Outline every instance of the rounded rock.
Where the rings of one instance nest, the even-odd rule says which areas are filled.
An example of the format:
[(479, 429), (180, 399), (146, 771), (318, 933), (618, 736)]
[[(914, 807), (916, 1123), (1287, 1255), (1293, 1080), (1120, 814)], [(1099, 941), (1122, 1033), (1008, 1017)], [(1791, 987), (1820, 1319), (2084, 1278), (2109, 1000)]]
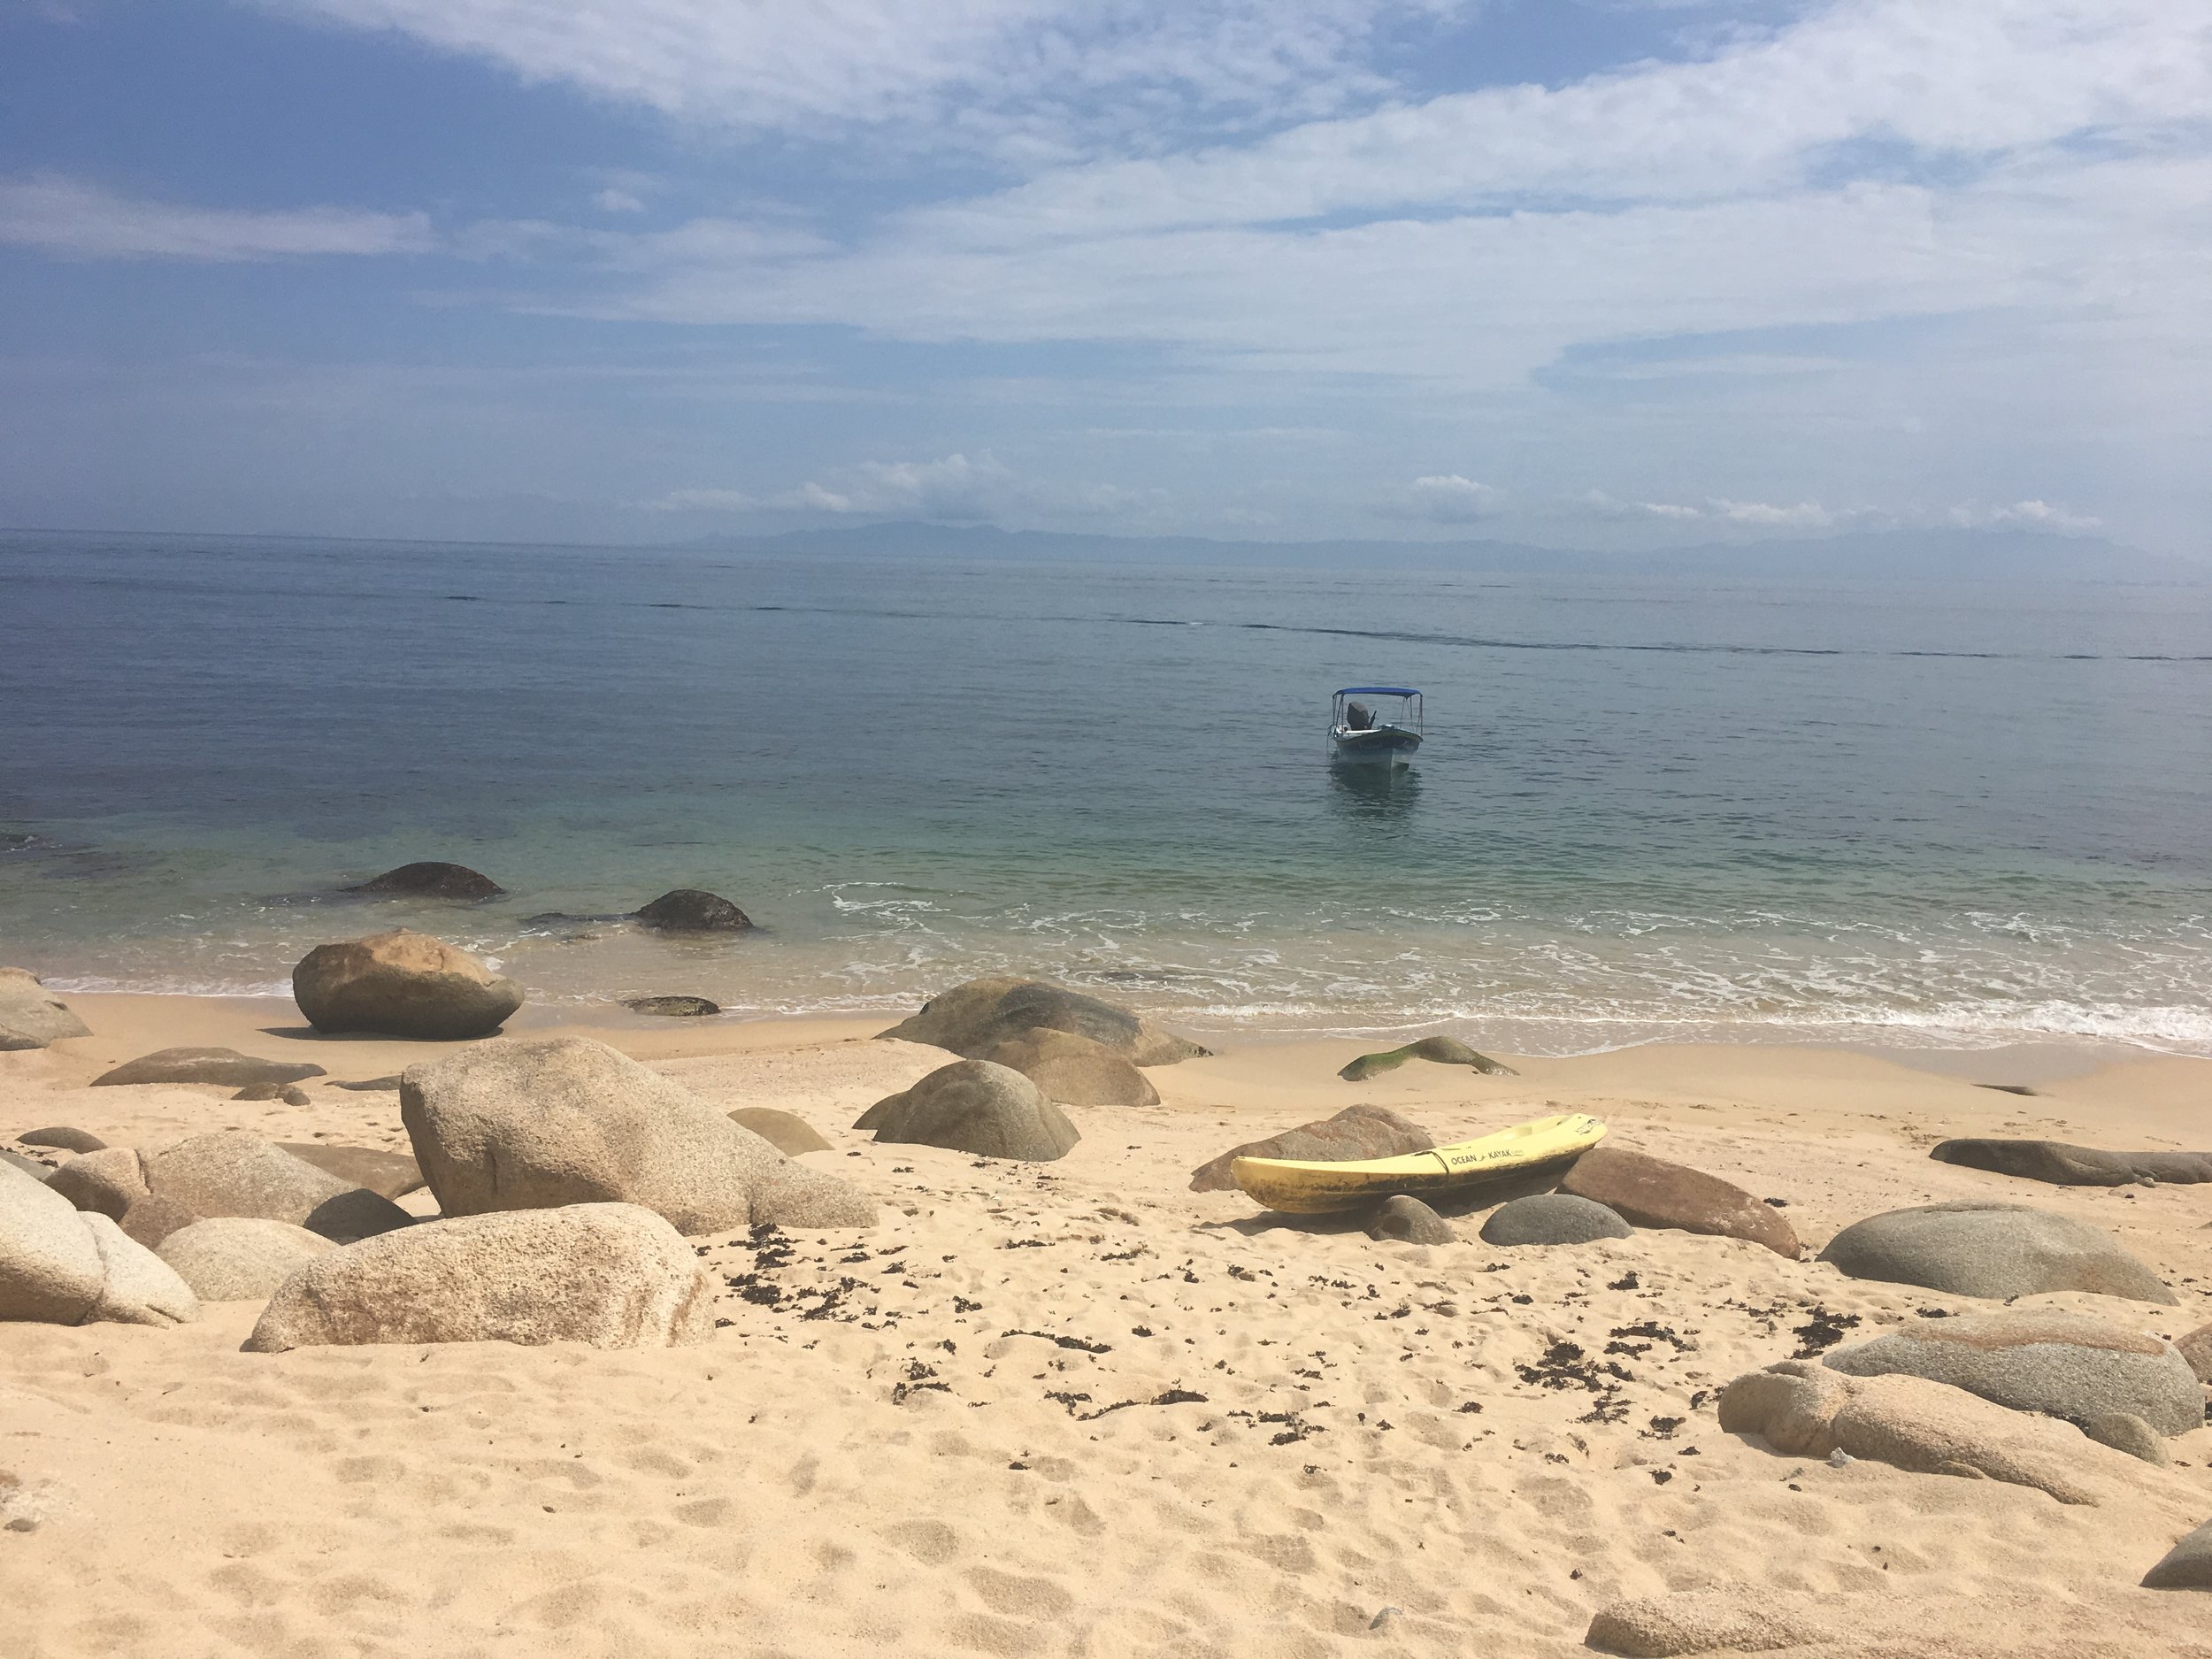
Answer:
[(455, 1041), (491, 1034), (523, 1004), (523, 993), (512, 981), (495, 974), (468, 954), (427, 934), (401, 929), (361, 939), (317, 946), (293, 969), (294, 999), (316, 1029), (331, 1033), (370, 1033), (433, 1041)]
[(1954, 1294), (1999, 1300), (2061, 1291), (2078, 1291), (2172, 1305), (2177, 1298), (2153, 1272), (2104, 1233), (2082, 1222), (2030, 1206), (1968, 1200), (1885, 1212), (1854, 1224), (1837, 1234), (1819, 1256), (1852, 1278), (1914, 1285)]
[(1510, 1248), (1540, 1245), (1577, 1245), (1601, 1240), (1632, 1238), (1634, 1228), (1617, 1212), (1601, 1202), (1564, 1193), (1532, 1194), (1511, 1200), (1494, 1210), (1480, 1230), (1480, 1238), (1488, 1244)]
[(302, 1264), (340, 1248), (329, 1239), (287, 1223), (259, 1218), (227, 1217), (202, 1219), (167, 1235), (154, 1252), (204, 1302), (265, 1300)]

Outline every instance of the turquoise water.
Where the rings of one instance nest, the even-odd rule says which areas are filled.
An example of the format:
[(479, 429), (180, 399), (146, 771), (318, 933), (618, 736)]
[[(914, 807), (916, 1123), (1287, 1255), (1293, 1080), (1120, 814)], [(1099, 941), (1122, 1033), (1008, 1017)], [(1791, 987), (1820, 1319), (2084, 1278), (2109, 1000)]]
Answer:
[[(1210, 1024), (1337, 1030), (1447, 1023), (1507, 1048), (1560, 1050), (1702, 1033), (1975, 1042), (2071, 1033), (2212, 1053), (2212, 590), (2085, 586), (1821, 588), (1415, 573), (749, 560), (714, 553), (23, 535), (0, 537), (0, 955), (70, 988), (273, 989), (312, 943), (406, 920), (491, 955), (547, 1000), (687, 990), (744, 1010), (887, 1010), (979, 971), (1048, 973)], [(1378, 680), (1425, 689), (1430, 737), (1414, 770), (1387, 784), (1333, 770), (1323, 737), (1333, 688)], [(675, 884), (725, 892), (764, 925), (760, 934), (710, 946), (657, 941), (616, 924), (534, 930), (534, 915), (624, 911)], [(414, 858), (455, 858), (494, 875), (513, 897), (488, 906), (373, 906), (330, 897), (334, 887)]]

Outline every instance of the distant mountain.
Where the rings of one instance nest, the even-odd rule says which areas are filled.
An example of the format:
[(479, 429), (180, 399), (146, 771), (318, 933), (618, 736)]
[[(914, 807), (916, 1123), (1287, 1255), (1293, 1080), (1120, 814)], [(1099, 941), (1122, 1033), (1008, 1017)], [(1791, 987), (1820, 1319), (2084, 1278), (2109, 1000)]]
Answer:
[(683, 545), (702, 549), (775, 557), (1286, 567), (1353, 567), (1771, 581), (1972, 581), (2031, 579), (2105, 582), (2212, 584), (2212, 565), (2146, 552), (2100, 537), (2011, 529), (1904, 529), (1815, 538), (1707, 544), (1637, 554), (1597, 553), (1488, 540), (1423, 541), (1243, 541), (1184, 536), (1133, 537), (903, 522), (791, 531), (764, 537), (706, 537)]

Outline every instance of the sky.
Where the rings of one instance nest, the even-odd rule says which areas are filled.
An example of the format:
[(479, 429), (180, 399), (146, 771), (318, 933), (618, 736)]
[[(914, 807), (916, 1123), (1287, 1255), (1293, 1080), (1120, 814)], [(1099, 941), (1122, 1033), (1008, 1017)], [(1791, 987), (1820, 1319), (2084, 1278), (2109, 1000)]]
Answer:
[(1925, 526), (2035, 527), (2200, 557), (2212, 543), (2212, 0), (0, 0), (0, 524), (35, 527), (651, 542), (887, 519), (1262, 540), (1479, 537), (1604, 549)]

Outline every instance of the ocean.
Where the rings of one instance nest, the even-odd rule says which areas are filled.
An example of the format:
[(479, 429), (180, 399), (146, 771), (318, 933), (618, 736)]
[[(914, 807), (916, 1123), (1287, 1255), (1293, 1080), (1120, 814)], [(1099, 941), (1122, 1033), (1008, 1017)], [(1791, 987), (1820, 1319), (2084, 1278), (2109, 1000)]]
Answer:
[[(1417, 572), (766, 559), (705, 551), (10, 534), (0, 547), (0, 956), (65, 990), (273, 992), (311, 945), (403, 922), (493, 957), (542, 1002), (693, 992), (745, 1013), (894, 1010), (979, 972), (1048, 975), (1202, 1025), (1336, 1033), (1444, 1026), (1510, 1052), (1564, 1052), (1692, 1036), (1967, 1046), (2079, 1035), (2212, 1055), (2212, 588), (2050, 583), (1818, 587)], [(1425, 692), (1428, 739), (1413, 769), (1384, 780), (1331, 767), (1324, 738), (1332, 690), (1379, 680)], [(760, 930), (710, 944), (538, 917), (618, 914), (679, 885), (733, 898)], [(411, 859), (455, 859), (494, 876), (511, 896), (482, 905), (363, 902), (334, 889)]]

